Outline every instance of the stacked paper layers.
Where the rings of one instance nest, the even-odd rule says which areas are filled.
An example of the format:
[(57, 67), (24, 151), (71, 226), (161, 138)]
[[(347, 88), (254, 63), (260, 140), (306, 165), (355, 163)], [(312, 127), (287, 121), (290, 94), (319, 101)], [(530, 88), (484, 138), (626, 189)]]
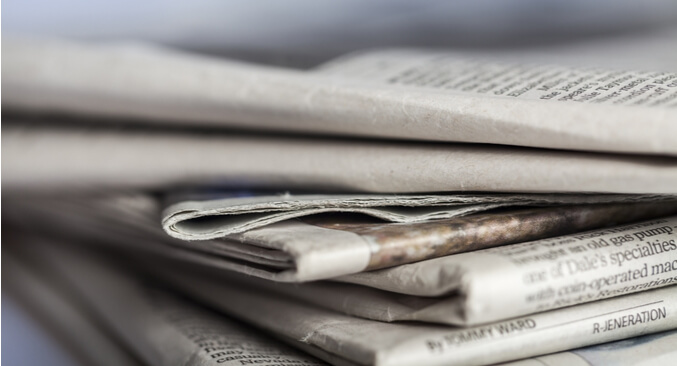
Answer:
[[(376, 51), (346, 56), (309, 71), (274, 68), (138, 45), (110, 45), (7, 39), (3, 61), (3, 106), (9, 115), (3, 127), (3, 180), (6, 233), (4, 273), (12, 295), (39, 317), (84, 364), (287, 365), (483, 365), (519, 360), (515, 364), (579, 365), (671, 361), (677, 325), (677, 189), (677, 73), (518, 64), (464, 57), (460, 54), (411, 50)], [(614, 341), (613, 349), (586, 347)]]

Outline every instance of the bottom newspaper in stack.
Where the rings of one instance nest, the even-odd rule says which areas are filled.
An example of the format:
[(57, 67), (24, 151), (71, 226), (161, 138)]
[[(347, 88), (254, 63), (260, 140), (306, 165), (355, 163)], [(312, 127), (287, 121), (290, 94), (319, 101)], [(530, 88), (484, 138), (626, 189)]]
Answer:
[[(198, 301), (253, 325), (283, 341), (334, 364), (385, 365), (482, 365), (533, 357), (677, 328), (677, 277), (673, 271), (677, 268), (676, 217), (577, 234), (578, 240), (563, 237), (449, 256), (372, 272), (350, 275), (340, 280), (358, 283), (320, 282), (296, 285), (278, 284), (147, 252), (127, 252), (135, 267)], [(217, 316), (200, 316), (171, 309), (189, 309), (194, 305), (157, 290), (150, 290), (125, 267), (114, 265), (95, 255), (43, 239), (18, 238), (13, 248), (36, 261), (43, 272), (49, 268), (71, 285), (105, 323), (148, 363), (164, 365), (183, 364), (264, 364), (298, 365), (318, 362), (284, 348), (236, 347), (227, 337), (238, 339), (228, 322)], [(605, 364), (612, 356), (583, 350), (540, 358), (537, 362), (569, 364), (572, 358), (595, 361), (583, 364)], [(661, 359), (675, 350), (669, 346), (676, 335), (669, 333), (655, 337), (651, 343), (661, 344), (665, 351), (653, 351), (640, 357)], [(416, 320), (420, 322), (388, 323), (381, 321)], [(441, 290), (445, 297), (429, 296)], [(405, 288), (409, 295), (394, 293)]]
[[(248, 364), (267, 365), (326, 365), (322, 361), (298, 351), (236, 320), (224, 316), (132, 275), (128, 268), (113, 266), (110, 262), (54, 240), (20, 235), (7, 241), (3, 251), (5, 262), (3, 269), (3, 295), (8, 296), (27, 309), (73, 358), (80, 365), (108, 365), (112, 366), (133, 365), (238, 365)], [(22, 359), (20, 354), (13, 359)]]

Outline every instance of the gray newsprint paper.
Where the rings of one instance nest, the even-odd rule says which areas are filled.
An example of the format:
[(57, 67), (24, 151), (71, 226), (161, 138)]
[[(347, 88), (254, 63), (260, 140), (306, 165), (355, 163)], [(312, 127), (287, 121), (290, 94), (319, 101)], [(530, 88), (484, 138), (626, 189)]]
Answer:
[[(16, 247), (25, 243), (9, 239), (7, 233), (4, 238), (2, 275), (3, 295), (16, 300), (52, 337), (80, 366), (138, 366), (143, 365), (129, 349), (98, 322), (87, 307), (50, 273), (41, 266), (32, 263), (16, 253)], [(14, 359), (20, 359), (25, 351), (38, 348), (27, 345), (21, 350), (6, 351), (15, 355)], [(14, 335), (8, 331), (4, 334), (9, 337)]]
[[(677, 285), (526, 316), (505, 321), (468, 328), (464, 328), (416, 323), (401, 324), (387, 323), (353, 317), (317, 307), (272, 293), (253, 290), (249, 287), (200, 275), (196, 271), (181, 273), (154, 261), (145, 266), (190, 295), (203, 300), (227, 313), (235, 315), (271, 332), (281, 334), (302, 344), (314, 346), (358, 364), (387, 366), (396, 365), (482, 365), (524, 358), (677, 328)], [(499, 305), (502, 299), (498, 295), (491, 300)]]
[(668, 365), (672, 364), (677, 356), (677, 330), (669, 331), (637, 337), (579, 349), (502, 364), (499, 366), (649, 366)]
[[(9, 245), (28, 247), (20, 250), (33, 261), (33, 268), (12, 268), (12, 276), (38, 269), (47, 273), (51, 281), (61, 281), (67, 285), (66, 292), (80, 302), (96, 320), (138, 355), (144, 364), (173, 366), (177, 365), (196, 366), (219, 365), (239, 366), (247, 364), (269, 366), (319, 366), (325, 363), (291, 348), (254, 329), (186, 300), (156, 286), (134, 278), (129, 273), (129, 269), (115, 267), (97, 257), (81, 253), (59, 241), (36, 237), (20, 237)], [(90, 364), (136, 365), (118, 357)], [(96, 337), (80, 341), (91, 347), (100, 343), (96, 334), (89, 334)], [(100, 352), (99, 357), (114, 356), (109, 352)], [(43, 302), (42, 307), (58, 305), (51, 302)], [(23, 283), (28, 286), (34, 286), (36, 281)], [(36, 288), (25, 289), (35, 293)], [(46, 300), (50, 297), (39, 296)]]
[(664, 201), (673, 200), (677, 203), (677, 196), (637, 195), (606, 195), (504, 194), (472, 194), (420, 195), (402, 194), (396, 195), (368, 194), (289, 194), (270, 195), (240, 192), (230, 195), (226, 191), (220, 199), (218, 193), (176, 195), (170, 199), (173, 203), (163, 210), (162, 226), (170, 236), (186, 240), (200, 240), (220, 238), (232, 234), (241, 233), (277, 222), (322, 213), (340, 212), (364, 214), (395, 223), (413, 223), (453, 218), (501, 207), (518, 206), (544, 206), (630, 202)]
[(276, 281), (299, 282), (330, 278), (500, 245), (521, 242), (675, 214), (677, 206), (670, 196), (545, 196), (531, 195), (529, 199), (553, 202), (557, 201), (602, 202), (604, 204), (573, 205), (515, 209), (492, 213), (480, 213), (466, 217), (420, 223), (402, 224), (364, 221), (363, 217), (314, 216), (277, 223), (220, 239), (187, 241), (173, 238), (165, 234), (160, 225), (161, 202), (155, 197), (141, 193), (121, 193), (82, 197), (6, 197), (4, 204), (9, 216), (22, 221), (29, 227), (39, 219), (43, 229), (89, 238), (91, 242), (122, 248), (154, 252), (162, 256), (171, 256), (200, 263), (205, 266), (222, 268)]
[(283, 187), (287, 189), (309, 189), (339, 192), (407, 193), (465, 191), (504, 192), (585, 192), (677, 194), (677, 159), (670, 157), (645, 157), (472, 144), (395, 143), (365, 140), (353, 141), (334, 139), (207, 133), (185, 131), (144, 130), (128, 127), (92, 128), (68, 127), (55, 121), (50, 126), (24, 125), (3, 120), (2, 154), (7, 157), (2, 164), (2, 190), (68, 190), (80, 192), (94, 189), (163, 188), (179, 186), (260, 187)]
[(677, 74), (673, 72), (647, 72), (500, 63), (468, 59), (450, 54), (415, 51), (378, 52), (339, 59), (315, 71), (309, 72), (248, 64), (143, 45), (108, 45), (5, 38), (2, 77), (3, 107), (13, 110), (121, 118), (160, 123), (239, 127), (388, 138), (485, 143), (567, 149), (676, 155), (677, 151), (673, 138), (677, 133)]

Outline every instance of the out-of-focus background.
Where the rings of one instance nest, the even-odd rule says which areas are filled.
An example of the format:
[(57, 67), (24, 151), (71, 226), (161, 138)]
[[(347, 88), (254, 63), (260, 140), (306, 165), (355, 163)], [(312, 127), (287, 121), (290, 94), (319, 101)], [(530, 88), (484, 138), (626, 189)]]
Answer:
[(591, 53), (610, 55), (609, 62), (625, 66), (624, 58), (658, 58), (663, 56), (651, 54), (658, 43), (665, 45), (674, 44), (677, 34), (677, 2), (670, 0), (463, 0), (456, 1), (358, 0), (327, 1), (323, 0), (249, 1), (245, 0), (139, 1), (128, 0), (108, 1), (64, 0), (8, 0), (3, 2), (2, 30), (4, 35), (55, 36), (91, 40), (139, 40), (161, 43), (186, 49), (290, 66), (309, 66), (344, 53), (361, 49), (380, 47), (413, 47), (494, 50), (532, 54), (552, 53), (565, 58), (565, 62), (592, 58)]
[[(565, 64), (602, 64), (609, 67), (660, 69), (677, 68), (677, 0), (470, 0), (457, 1), (361, 0), (326, 1), (322, 0), (228, 0), (193, 0), (187, 1), (149, 0), (88, 1), (84, 0), (4, 0), (2, 6), (2, 36), (59, 37), (96, 41), (146, 41), (206, 53), (265, 63), (303, 68), (312, 66), (342, 54), (364, 49), (391, 47), (418, 47), (500, 53), (508, 57)], [(12, 300), (2, 295), (2, 360), (7, 365), (72, 365), (73, 361), (35, 320)]]

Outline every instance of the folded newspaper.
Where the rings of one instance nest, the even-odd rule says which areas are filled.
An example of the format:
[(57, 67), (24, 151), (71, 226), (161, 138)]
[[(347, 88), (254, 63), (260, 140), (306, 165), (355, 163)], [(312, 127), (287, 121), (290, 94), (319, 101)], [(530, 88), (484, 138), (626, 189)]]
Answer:
[(247, 277), (211, 272), (211, 276), (266, 293), (275, 293), (351, 315), (387, 322), (402, 321), (419, 321), (468, 326), (504, 320), (533, 313), (677, 284), (677, 216), (553, 238), (452, 255), (382, 270), (352, 274), (337, 279), (351, 284), (317, 282), (302, 284), (283, 284)]
[[(149, 208), (140, 199), (102, 200), (109, 205), (89, 206), (77, 203), (39, 202), (41, 206), (25, 213), (28, 226), (42, 213), (47, 214), (40, 220), (54, 223), (53, 232), (91, 242), (104, 243), (131, 254), (136, 252), (160, 259), (172, 259), (178, 263), (193, 264), (192, 270), (207, 269), (226, 277), (233, 271), (279, 281), (299, 281), (312, 279), (331, 278), (352, 284), (328, 283), (288, 286), (243, 278), (235, 281), (272, 293), (279, 293), (352, 315), (384, 321), (413, 320), (460, 325), (473, 325), (506, 319), (531, 313), (675, 284), (677, 217), (661, 218), (518, 244), (509, 245), (436, 258), (375, 271), (363, 272), (369, 258), (355, 257), (353, 245), (342, 255), (333, 254), (330, 248), (338, 246), (330, 240), (317, 242), (318, 235), (307, 240), (317, 246), (300, 257), (298, 267), (283, 268), (257, 263), (242, 263), (244, 256), (227, 258), (214, 249), (213, 241), (193, 241), (169, 240), (143, 210)], [(287, 230), (285, 235), (298, 237), (304, 231)], [(353, 274), (336, 278), (337, 268)], [(674, 204), (669, 204), (666, 209), (674, 212)], [(313, 270), (305, 274), (299, 268)], [(302, 277), (313, 272), (314, 278)], [(391, 264), (403, 261), (396, 257)], [(24, 210), (29, 202), (24, 200)]]
[[(312, 353), (334, 364), (393, 365), (425, 364), (434, 365), (482, 365), (524, 358), (677, 328), (677, 287), (673, 286), (532, 315), (478, 327), (461, 329), (450, 327), (415, 324), (389, 324), (350, 317), (275, 295), (255, 291), (193, 272), (178, 273), (176, 269), (154, 260), (137, 262), (164, 280), (214, 307), (264, 329), (290, 344)], [(48, 241), (39, 246), (41, 261), (52, 267), (72, 284), (82, 296), (96, 306), (99, 315), (153, 364), (170, 364), (179, 360), (189, 364), (202, 364), (220, 357), (223, 361), (261, 359), (260, 348), (253, 347), (251, 352), (230, 344), (219, 350), (210, 347), (228, 342), (228, 337), (217, 335), (231, 327), (206, 314), (202, 315), (160, 294), (145, 289), (121, 267), (113, 267), (96, 257), (76, 252)], [(287, 363), (311, 363), (306, 359), (276, 353), (276, 357), (295, 360)], [(275, 361), (268, 348), (268, 360)]]
[[(136, 278), (129, 269), (60, 243), (54, 237), (111, 250), (110, 257), (121, 256), (180, 291), (335, 365), (478, 365), (508, 361), (677, 328), (677, 221), (674, 197), (658, 194), (677, 194), (677, 70), (636, 71), (517, 63), (444, 52), (416, 50), (369, 51), (345, 56), (310, 70), (295, 70), (244, 63), (145, 45), (109, 45), (5, 38), (2, 78), (3, 104), (10, 117), (3, 120), (2, 153), (12, 158), (3, 160), (6, 219), (50, 237), (21, 239), (9, 250), (15, 289), (25, 297), (53, 302), (51, 324), (64, 329), (67, 321), (83, 333), (62, 332), (71, 344), (91, 335), (93, 347), (80, 353), (84, 360), (94, 360), (99, 350), (109, 364), (138, 362), (118, 345), (120, 338), (142, 361), (152, 364), (322, 364), (264, 337), (252, 336), (241, 325)], [(344, 195), (262, 196), (180, 202), (166, 208), (156, 195), (123, 193), (121, 189), (177, 190), (185, 187), (340, 192)], [(636, 196), (590, 195), (580, 193), (640, 193)], [(561, 362), (569, 353), (546, 359)], [(113, 188), (106, 197), (91, 196)]]
[[(552, 195), (510, 196), (521, 202), (562, 203), (600, 203), (504, 210), (500, 212), (479, 213), (465, 217), (410, 224), (391, 224), (366, 220), (362, 217), (343, 218), (339, 216), (313, 216), (276, 223), (220, 239), (186, 241), (172, 238), (165, 234), (160, 226), (162, 205), (159, 199), (143, 193), (120, 193), (86, 197), (23, 197), (18, 200), (8, 197), (4, 204), (11, 217), (22, 220), (29, 226), (34, 226), (35, 219), (43, 222), (43, 229), (50, 223), (54, 231), (87, 237), (98, 243), (158, 253), (164, 256), (172, 256), (276, 281), (295, 282), (331, 278), (348, 274), (388, 267), (461, 252), (567, 234), (580, 231), (664, 216), (677, 213), (674, 196), (558, 196)], [(263, 207), (269, 198), (236, 198), (235, 203), (258, 202)], [(481, 201), (481, 196), (468, 195), (463, 199)], [(267, 204), (280, 202), (280, 196)], [(448, 196), (447, 201), (451, 200), (462, 196)], [(398, 195), (402, 203), (406, 196)]]
[[(53, 324), (61, 340), (65, 337), (72, 342), (84, 365), (183, 365), (187, 366), (210, 365), (240, 366), (249, 363), (260, 365), (296, 365), (319, 366), (325, 363), (281, 343), (268, 335), (169, 292), (161, 286), (132, 277), (127, 269), (114, 267), (99, 258), (80, 253), (60, 242), (31, 235), (14, 237), (3, 254), (9, 257), (8, 268), (3, 268), (3, 273), (10, 276), (9, 284), (13, 293), (35, 308), (33, 312)], [(92, 291), (97, 287), (105, 291)]]
[[(119, 284), (101, 298), (88, 296), (86, 302), (76, 300), (78, 291), (54, 268), (42, 260), (30, 260), (37, 253), (23, 254), (15, 253), (16, 245), (30, 246), (26, 239), (6, 243), (4, 254), (7, 261), (3, 269), (5, 289), (12, 298), (18, 297), (39, 318), (45, 320), (60, 340), (66, 340), (77, 348), (76, 358), (88, 365), (132, 365), (141, 364), (132, 353), (145, 356), (144, 361), (152, 364), (175, 364), (184, 359), (201, 360), (182, 363), (189, 366), (204, 360), (204, 364), (241, 365), (250, 361), (265, 365), (279, 364), (296, 365), (321, 365), (309, 356), (303, 356), (256, 330), (213, 313), (184, 299), (180, 299), (150, 284), (128, 279), (127, 291), (123, 290), (127, 275), (116, 269)], [(677, 339), (677, 331), (673, 330), (547, 355), (512, 362), (504, 366), (627, 366), (641, 364), (668, 364), (676, 355), (674, 344)], [(116, 307), (131, 303), (136, 304), (133, 311), (145, 322), (131, 322), (129, 316), (119, 312), (102, 312), (97, 304), (106, 301)], [(176, 353), (179, 359), (167, 358), (161, 363), (157, 356), (149, 357), (150, 353), (141, 346), (150, 346), (160, 355), (166, 354), (166, 345), (186, 345), (185, 351)], [(150, 326), (156, 329), (176, 329), (178, 333), (168, 331), (162, 339), (156, 332), (146, 332)], [(127, 337), (113, 331), (121, 326), (130, 330)], [(109, 286), (116, 281), (99, 282), (99, 287)], [(38, 309), (35, 304), (49, 304)], [(334, 364), (343, 364), (336, 359), (331, 359)], [(62, 250), (56, 256), (65, 254)]]
[(280, 334), (301, 344), (316, 347), (354, 363), (368, 365), (480, 365), (502, 362), (650, 333), (677, 328), (677, 285), (530, 315), (505, 321), (467, 328), (457, 328), (416, 323), (392, 324), (357, 318), (322, 309), (281, 296), (256, 291), (224, 281), (217, 281), (209, 276), (183, 275), (165, 266), (149, 266), (156, 270), (163, 279), (174, 284), (187, 293), (198, 298), (227, 313), (235, 315), (271, 332)]
[[(670, 136), (676, 135), (677, 74), (668, 72), (635, 72), (496, 63), (445, 53), (407, 50), (357, 54), (336, 60), (309, 72), (248, 64), (141, 45), (105, 45), (6, 38), (2, 83), (4, 90), (2, 104), (13, 117), (3, 121), (2, 149), (5, 154), (3, 188), (14, 190), (76, 190), (201, 186), (252, 187), (400, 193), (467, 191), (525, 192), (677, 193), (677, 151)], [(310, 137), (272, 136), (229, 132), (221, 127), (314, 134)], [(321, 135), (364, 136), (429, 142), (409, 143), (317, 137)], [(32, 123), (25, 116), (41, 115), (56, 116), (54, 120)], [(540, 147), (546, 150), (500, 145)]]
[(295, 70), (249, 64), (143, 45), (109, 45), (5, 38), (2, 75), (3, 107), (12, 110), (137, 120), (160, 124), (226, 126), (388, 138), (499, 144), (575, 150), (677, 155), (673, 138), (677, 133), (677, 73), (672, 70), (651, 72), (518, 64), (464, 57), (460, 54), (415, 50), (394, 50), (360, 53), (337, 59), (312, 71)]
[(293, 189), (338, 192), (412, 193), (425, 192), (474, 191), (505, 192), (585, 192), (677, 194), (677, 159), (668, 157), (617, 155), (472, 144), (401, 143), (380, 141), (250, 135), (238, 133), (208, 133), (192, 130), (142, 129), (131, 126), (94, 126), (70, 125), (59, 120), (49, 120), (48, 124), (5, 118), (3, 122), (2, 154), (12, 158), (3, 160), (3, 189), (17, 191), (38, 191), (77, 192), (127, 188), (162, 189), (181, 187), (204, 187)]
[[(284, 341), (335, 364), (385, 365), (432, 364), (483, 364), (513, 360), (677, 327), (676, 260), (674, 201), (656, 194), (677, 194), (677, 124), (677, 74), (674, 70), (636, 71), (514, 63), (459, 54), (417, 50), (371, 51), (345, 56), (311, 70), (296, 70), (249, 64), (144, 45), (107, 45), (5, 38), (2, 75), (3, 106), (10, 115), (3, 122), (3, 186), (9, 218), (30, 228), (83, 244), (105, 244), (159, 278), (210, 305), (252, 323)], [(250, 363), (313, 364), (317, 361), (241, 334), (237, 325), (141, 283), (102, 260), (48, 243), (32, 255), (50, 286), (66, 281), (102, 321), (150, 364)], [(258, 197), (178, 203), (161, 214), (162, 203), (148, 194), (123, 194), (120, 189), (176, 190), (188, 187), (343, 192), (343, 196)], [(94, 345), (123, 363), (129, 356), (102, 337)], [(71, 319), (93, 337), (95, 332), (59, 299), (56, 311)], [(581, 192), (650, 194), (631, 197), (585, 195)], [(298, 285), (277, 284), (253, 277), (289, 282), (335, 279)], [(569, 196), (527, 195), (521, 193), (577, 193)], [(57, 299), (57, 294), (33, 292), (30, 296)], [(447, 192), (494, 192), (485, 197)], [(108, 197), (85, 196), (114, 188)], [(238, 343), (220, 333), (233, 331)], [(58, 197), (31, 194), (59, 192)]]

